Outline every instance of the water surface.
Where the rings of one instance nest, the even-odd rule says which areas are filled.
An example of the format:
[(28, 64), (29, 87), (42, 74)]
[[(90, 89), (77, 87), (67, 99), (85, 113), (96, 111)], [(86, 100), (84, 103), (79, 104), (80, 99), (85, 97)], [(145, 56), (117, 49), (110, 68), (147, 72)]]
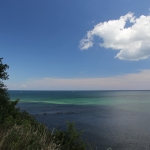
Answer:
[(37, 120), (43, 123), (49, 127), (49, 129), (53, 129), (53, 127), (64, 129), (66, 125), (66, 121), (68, 120), (76, 123), (78, 130), (84, 130), (83, 138), (90, 142), (99, 150), (104, 150), (110, 147), (114, 150), (143, 150), (150, 149), (150, 91), (9, 91), (12, 100), (15, 100), (16, 98), (20, 98), (19, 105), (22, 110), (27, 110), (30, 114), (34, 115)]

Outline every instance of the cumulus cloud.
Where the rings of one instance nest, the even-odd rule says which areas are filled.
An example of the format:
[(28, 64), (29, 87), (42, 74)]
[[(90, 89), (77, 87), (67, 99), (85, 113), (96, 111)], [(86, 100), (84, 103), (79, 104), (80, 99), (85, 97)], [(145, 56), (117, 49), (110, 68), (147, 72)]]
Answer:
[(111, 20), (97, 24), (94, 28), (93, 30), (87, 32), (87, 36), (80, 41), (80, 46), (79, 46), (81, 50), (86, 50), (94, 45), (94, 36), (97, 36), (103, 39), (103, 43), (100, 43), (100, 46), (106, 48), (110, 48), (114, 50), (119, 50), (119, 51), (115, 57), (122, 60), (138, 60), (147, 59), (150, 55), (150, 16), (146, 16), (142, 15), (139, 18), (135, 17), (133, 13), (129, 13), (124, 16), (122, 16), (117, 20)]

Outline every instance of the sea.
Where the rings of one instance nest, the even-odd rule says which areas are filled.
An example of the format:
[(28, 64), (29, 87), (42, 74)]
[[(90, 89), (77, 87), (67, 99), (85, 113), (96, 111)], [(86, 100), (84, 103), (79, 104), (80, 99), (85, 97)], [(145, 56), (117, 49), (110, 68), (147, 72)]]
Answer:
[(18, 91), (14, 91), (8, 90), (11, 100), (20, 99), (18, 105), (22, 111), (25, 110), (29, 113), (34, 116), (37, 121), (46, 125), (50, 130), (54, 130), (57, 128), (61, 130), (66, 130), (66, 121), (74, 122), (77, 130), (82, 132), (83, 130), (82, 137), (85, 142), (90, 143), (90, 146), (95, 150), (106, 150), (110, 149), (115, 150), (150, 150), (150, 91)]

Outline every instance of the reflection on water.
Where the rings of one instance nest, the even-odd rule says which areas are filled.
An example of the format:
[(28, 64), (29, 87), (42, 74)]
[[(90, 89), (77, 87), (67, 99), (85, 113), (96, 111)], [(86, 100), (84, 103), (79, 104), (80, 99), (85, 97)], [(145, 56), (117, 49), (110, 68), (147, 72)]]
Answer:
[(25, 110), (34, 115), (37, 120), (47, 125), (51, 130), (54, 126), (63, 129), (64, 129), (66, 125), (66, 120), (68, 120), (76, 122), (77, 128), (80, 130), (84, 130), (84, 139), (93, 143), (97, 149), (106, 149), (110, 147), (114, 150), (141, 150), (150, 149), (150, 91), (98, 91), (86, 92), (88, 91), (60, 92), (30, 91), (23, 92), (21, 93), (17, 91), (15, 92), (11, 91), (10, 94), (13, 99), (17, 98), (17, 96), (21, 98), (21, 102), (19, 104), (20, 107)]

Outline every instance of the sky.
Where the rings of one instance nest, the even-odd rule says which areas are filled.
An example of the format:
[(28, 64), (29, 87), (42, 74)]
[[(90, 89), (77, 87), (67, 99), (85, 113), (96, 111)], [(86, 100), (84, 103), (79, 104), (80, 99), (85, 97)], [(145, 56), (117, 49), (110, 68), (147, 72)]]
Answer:
[(150, 90), (150, 0), (74, 0), (14, 0), (0, 0), (0, 57), (3, 57), (3, 63), (8, 64), (9, 68), (7, 71), (9, 75), (9, 80), (4, 81), (9, 90)]

